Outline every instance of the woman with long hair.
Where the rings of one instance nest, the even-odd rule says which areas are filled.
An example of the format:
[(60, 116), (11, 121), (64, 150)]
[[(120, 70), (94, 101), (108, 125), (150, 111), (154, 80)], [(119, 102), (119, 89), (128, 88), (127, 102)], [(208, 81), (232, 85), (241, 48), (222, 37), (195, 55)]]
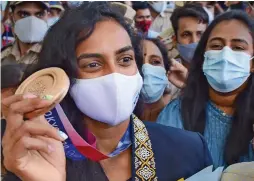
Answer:
[(170, 101), (178, 97), (180, 93), (180, 89), (175, 87), (183, 87), (188, 73), (188, 70), (180, 63), (173, 59), (169, 60), (167, 50), (165, 46), (159, 39), (151, 38), (145, 38), (143, 41), (143, 59), (137, 59), (137, 65), (142, 66), (138, 69), (142, 70), (141, 74), (143, 77), (144, 82), (138, 102), (134, 112), (140, 119), (148, 121), (156, 122), (158, 116), (163, 109), (168, 103)]
[(146, 38), (143, 41), (143, 59), (139, 59), (136, 61), (142, 61), (137, 65), (143, 65), (138, 69), (142, 70), (143, 79), (144, 81), (143, 86), (141, 90), (141, 94), (134, 113), (142, 120), (150, 121), (155, 122), (159, 114), (172, 98), (172, 95), (170, 94), (169, 83), (167, 76), (170, 66), (170, 62), (168, 58), (167, 51), (164, 45), (160, 41), (159, 39), (154, 39)]
[(254, 136), (253, 128), (254, 122), (254, 63), (253, 59), (254, 43), (254, 21), (243, 12), (237, 11), (230, 11), (219, 16), (214, 20), (202, 36), (194, 56), (192, 65), (184, 92), (181, 98), (169, 103), (159, 116), (158, 122), (165, 125), (184, 129), (201, 133), (205, 138), (212, 156), (215, 167), (243, 161), (254, 161), (254, 150), (251, 141)]
[[(42, 109), (50, 105), (52, 96), (47, 96), (47, 100), (41, 99), (32, 94), (14, 95), (3, 100), (2, 105), (9, 109), (5, 116), (7, 124), (2, 143), (3, 149), (4, 165), (9, 172), (2, 180), (7, 181), (21, 180), (26, 181), (94, 181), (158, 180), (173, 181), (183, 178), (187, 178), (195, 173), (212, 164), (208, 149), (203, 137), (199, 134), (163, 126), (158, 124), (140, 121), (132, 112), (135, 107), (143, 81), (141, 77), (135, 60), (142, 59), (142, 53), (139, 42), (132, 30), (130, 25), (126, 23), (123, 17), (113, 11), (108, 3), (102, 2), (84, 2), (81, 6), (67, 11), (63, 16), (50, 30), (45, 39), (38, 65), (38, 70), (51, 67), (57, 67), (62, 69), (66, 72), (71, 84), (67, 95), (60, 104), (49, 113), (45, 114), (46, 119), (49, 114), (56, 114), (59, 110), (64, 118), (63, 123), (71, 123), (74, 129), (70, 135), (71, 140), (62, 132), (56, 130), (47, 122), (43, 116), (36, 117), (31, 120), (24, 120), (24, 114), (37, 109)], [(72, 145), (74, 130), (83, 138), (80, 144)], [(79, 146), (87, 140), (86, 146)], [(86, 137), (90, 135), (93, 139)], [(64, 146), (61, 141), (65, 141)]]

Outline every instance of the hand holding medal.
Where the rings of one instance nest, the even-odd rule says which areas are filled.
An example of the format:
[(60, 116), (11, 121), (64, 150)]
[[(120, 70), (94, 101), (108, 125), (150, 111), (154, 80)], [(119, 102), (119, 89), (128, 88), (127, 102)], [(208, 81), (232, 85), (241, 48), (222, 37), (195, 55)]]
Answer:
[[(65, 156), (62, 142), (68, 137), (65, 134), (52, 127), (46, 120), (43, 115), (63, 99), (67, 92), (69, 87), (69, 80), (64, 71), (58, 68), (49, 68), (37, 72), (24, 81), (17, 90), (16, 94), (3, 100), (2, 103), (8, 109), (6, 117), (7, 126), (5, 132), (2, 142), (3, 147), (4, 163), (6, 169), (16, 174), (25, 181), (49, 181), (47, 180), (61, 181), (65, 180), (66, 175), (65, 164)], [(25, 121), (24, 122), (25, 118), (29, 120)]]

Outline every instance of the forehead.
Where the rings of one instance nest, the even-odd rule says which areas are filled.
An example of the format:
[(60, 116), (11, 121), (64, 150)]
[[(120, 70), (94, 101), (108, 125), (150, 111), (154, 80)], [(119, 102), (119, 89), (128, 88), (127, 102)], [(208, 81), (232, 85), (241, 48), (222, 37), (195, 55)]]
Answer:
[(79, 52), (94, 53), (109, 53), (113, 51), (116, 51), (124, 47), (128, 46), (132, 46), (131, 40), (130, 37), (125, 29), (117, 22), (113, 20), (105, 20), (97, 23), (93, 32), (91, 35), (77, 46), (76, 53), (79, 54)]
[(144, 40), (144, 53), (147, 55), (155, 55), (163, 57), (162, 56), (161, 51), (159, 49), (153, 42), (148, 40)]
[(208, 24), (204, 24), (197, 19), (198, 18), (191, 17), (181, 17), (178, 22), (178, 29), (180, 32), (185, 31), (204, 31), (206, 29), (207, 25)]
[(136, 15), (139, 16), (147, 16), (151, 14), (149, 9), (148, 8), (146, 9), (141, 9), (137, 10)]
[(253, 44), (253, 39), (250, 31), (246, 24), (238, 20), (230, 20), (228, 21), (223, 21), (216, 25), (212, 31), (209, 37), (209, 39), (211, 39), (215, 37), (220, 37), (226, 40), (237, 39), (242, 39), (249, 43), (249, 44)]
[(22, 3), (16, 6), (15, 8), (15, 12), (17, 12), (21, 10), (24, 11), (31, 12), (38, 11), (42, 11), (46, 9), (40, 4), (42, 3), (36, 2), (25, 2), (23, 3)]

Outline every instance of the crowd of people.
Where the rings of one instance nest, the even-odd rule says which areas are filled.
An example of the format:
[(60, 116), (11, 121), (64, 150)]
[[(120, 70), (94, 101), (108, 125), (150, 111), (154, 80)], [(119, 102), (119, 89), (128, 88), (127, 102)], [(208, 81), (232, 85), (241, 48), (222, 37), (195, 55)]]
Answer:
[[(163, 181), (176, 181), (190, 177), (211, 165), (216, 169), (223, 166), (229, 176), (221, 176), (221, 181), (237, 180), (250, 181), (254, 179), (254, 1), (126, 1), (98, 2), (66, 1), (1, 1), (1, 139), (2, 145), (1, 150), (2, 176), (4, 181), (99, 181), (128, 181), (132, 180)], [(25, 115), (33, 111), (40, 110), (53, 104), (54, 95), (39, 96), (31, 93), (14, 94), (21, 83), (34, 73), (49, 68), (61, 68), (71, 80), (67, 95), (52, 109), (65, 129), (55, 129), (47, 117), (48, 113), (28, 119)], [(234, 164), (239, 168), (228, 171)], [(251, 169), (247, 174), (245, 163)], [(64, 127), (66, 119), (69, 124), (68, 128)], [(72, 126), (72, 133), (67, 131)]]

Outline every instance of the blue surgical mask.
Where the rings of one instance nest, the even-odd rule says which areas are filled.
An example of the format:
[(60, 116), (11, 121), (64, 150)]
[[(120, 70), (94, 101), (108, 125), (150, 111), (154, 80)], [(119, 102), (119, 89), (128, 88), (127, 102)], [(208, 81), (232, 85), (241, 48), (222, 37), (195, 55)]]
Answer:
[(49, 27), (53, 26), (53, 25), (61, 18), (57, 16), (55, 17), (49, 18), (47, 21)]
[(183, 60), (189, 63), (191, 63), (192, 60), (196, 49), (198, 44), (199, 43), (183, 44), (179, 44), (178, 42), (177, 47), (177, 48), (181, 57), (183, 58)]
[(251, 59), (251, 57), (248, 53), (238, 51), (234, 51), (230, 48), (226, 46), (221, 50), (212, 50), (206, 51), (204, 56), (203, 71), (206, 77), (208, 82), (213, 89), (219, 92), (224, 93), (230, 92), (235, 90), (241, 86), (247, 80), (250, 75), (250, 62), (253, 57)]
[(144, 81), (143, 86), (141, 90), (141, 96), (144, 102), (147, 103), (153, 103), (159, 100), (162, 96), (164, 92), (164, 91), (168, 84), (168, 80), (166, 74), (166, 69), (160, 66), (154, 66), (149, 64), (145, 64), (142, 66), (142, 70), (144, 77)]

